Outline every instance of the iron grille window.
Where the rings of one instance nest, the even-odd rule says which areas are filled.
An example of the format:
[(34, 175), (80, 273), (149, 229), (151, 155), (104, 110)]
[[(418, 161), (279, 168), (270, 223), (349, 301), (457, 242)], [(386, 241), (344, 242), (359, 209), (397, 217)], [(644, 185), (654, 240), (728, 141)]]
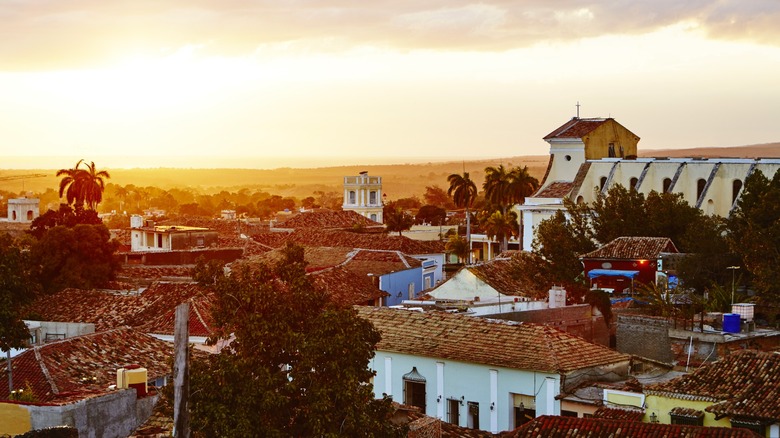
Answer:
[(671, 424), (686, 425), (703, 426), (703, 416), (699, 417), (685, 416), (680, 415), (670, 414), (671, 420)]
[(404, 404), (420, 408), (422, 413), (426, 413), (426, 379), (417, 370), (414, 366), (412, 370), (403, 376), (404, 388)]
[(460, 407), (460, 400), (454, 399), (448, 399), (447, 404), (448, 402), (448, 422), (452, 424), (459, 425), (460, 419), (459, 411)]
[(761, 436), (766, 436), (766, 429), (765, 425), (759, 422), (748, 421), (744, 420), (738, 420), (732, 419), (731, 422), (732, 428), (741, 428), (750, 430), (756, 433)]

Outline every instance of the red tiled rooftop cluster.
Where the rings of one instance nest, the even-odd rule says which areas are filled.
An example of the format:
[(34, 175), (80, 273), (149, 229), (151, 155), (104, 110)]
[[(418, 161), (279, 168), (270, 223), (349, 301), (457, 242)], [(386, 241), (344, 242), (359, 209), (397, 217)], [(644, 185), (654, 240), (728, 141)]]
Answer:
[[(116, 369), (132, 364), (137, 364), (147, 369), (149, 380), (170, 374), (170, 369), (167, 363), (173, 348), (172, 344), (159, 340), (127, 327), (71, 338), (31, 348), (13, 359), (13, 375), (15, 388), (24, 388), (29, 384), (38, 403), (66, 403), (106, 392), (109, 385), (116, 384)], [(9, 395), (7, 373), (0, 375), (0, 398), (7, 399)]]
[(313, 280), (316, 285), (324, 290), (334, 301), (347, 305), (352, 305), (369, 304), (389, 294), (378, 289), (367, 276), (357, 276), (353, 273), (343, 268), (337, 267), (337, 268), (322, 270), (311, 274)]
[(736, 429), (720, 427), (708, 427), (639, 422), (602, 419), (555, 416), (540, 416), (513, 431), (500, 436), (507, 438), (569, 438), (573, 437), (584, 438), (634, 438), (638, 437), (657, 438), (754, 438), (759, 436), (746, 429)]
[(417, 312), (399, 309), (358, 307), (359, 316), (372, 322), (383, 336), (376, 349), (387, 351), (519, 369), (549, 372), (567, 372), (602, 365), (628, 362), (629, 356), (615, 352), (605, 347), (590, 343), (578, 337), (547, 326), (526, 323), (514, 324), (443, 312)]
[(421, 241), (413, 240), (403, 236), (388, 235), (380, 233), (361, 233), (333, 230), (300, 229), (290, 233), (280, 232), (257, 235), (252, 237), (258, 242), (268, 246), (277, 248), (281, 247), (288, 241), (304, 246), (339, 247), (400, 251), (411, 255), (444, 253), (444, 243), (437, 241)]
[(563, 125), (544, 137), (544, 140), (555, 138), (581, 138), (594, 130), (606, 122), (607, 119), (598, 118), (596, 119), (588, 119), (574, 118), (563, 124)]
[(581, 258), (596, 259), (657, 259), (661, 253), (675, 253), (679, 252), (671, 239), (663, 237), (634, 237), (619, 237), (598, 249), (589, 253), (580, 256)]
[(194, 297), (206, 295), (207, 291), (193, 283), (155, 283), (140, 294), (117, 294), (94, 290), (66, 289), (53, 295), (43, 297), (32, 304), (27, 311), (45, 321), (94, 323), (98, 332), (126, 325), (137, 327), (144, 325), (173, 309), (179, 304)]
[(338, 211), (323, 209), (319, 210), (309, 211), (298, 214), (283, 222), (275, 225), (275, 228), (283, 228), (294, 229), (309, 228), (324, 229), (362, 227), (382, 227), (382, 224), (365, 217), (354, 211), (349, 210), (343, 211)]
[(675, 397), (693, 397), (703, 400), (717, 402), (706, 408), (707, 411), (720, 415), (743, 417), (761, 420), (780, 421), (780, 353), (771, 353), (748, 350), (744, 350), (732, 354), (714, 363), (705, 365), (691, 373), (666, 382), (654, 384), (646, 387), (646, 393)]

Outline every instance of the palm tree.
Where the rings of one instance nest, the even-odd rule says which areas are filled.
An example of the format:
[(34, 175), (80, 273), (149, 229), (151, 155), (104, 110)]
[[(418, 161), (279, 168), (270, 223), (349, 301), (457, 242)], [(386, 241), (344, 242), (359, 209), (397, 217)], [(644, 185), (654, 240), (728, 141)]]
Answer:
[(96, 206), (102, 201), (102, 195), (105, 188), (105, 184), (104, 179), (110, 179), (110, 175), (106, 170), (97, 171), (94, 161), (89, 164), (85, 166), (88, 168), (81, 173), (84, 196), (84, 200), (90, 209), (95, 210)]
[(388, 231), (397, 231), (401, 237), (402, 235), (402, 231), (409, 230), (414, 223), (414, 217), (407, 213), (400, 207), (396, 207), (389, 210), (387, 214), (384, 217), (387, 232)]
[(61, 197), (66, 194), (67, 203), (70, 204), (82, 205), (84, 201), (83, 194), (81, 190), (81, 184), (79, 178), (80, 172), (84, 171), (79, 168), (84, 160), (83, 159), (78, 161), (72, 169), (61, 169), (57, 171), (56, 176), (58, 177), (62, 176), (63, 177), (59, 185), (59, 196)]
[(105, 188), (104, 179), (110, 178), (108, 171), (97, 171), (94, 161), (86, 165), (86, 169), (79, 168), (84, 161), (82, 158), (72, 169), (60, 169), (55, 175), (64, 177), (60, 180), (59, 192), (61, 198), (65, 193), (68, 204), (74, 204), (74, 208), (83, 208), (85, 203), (92, 211), (102, 200), (102, 194)]
[(456, 234), (451, 236), (448, 241), (445, 245), (445, 249), (451, 252), (457, 256), (459, 261), (464, 261), (470, 252), (470, 249), (467, 240)]
[[(517, 222), (517, 216), (515, 212), (510, 212), (506, 215), (496, 209), (492, 214), (483, 216), (481, 225), (490, 239), (496, 238), (501, 240), (502, 242), (506, 242), (508, 237), (516, 235), (518, 231), (517, 227), (515, 226)], [(505, 250), (502, 246), (502, 251)]]
[(471, 250), (470, 213), (470, 209), (476, 199), (477, 193), (477, 189), (475, 184), (469, 177), (469, 173), (464, 171), (463, 175), (454, 174), (449, 175), (447, 179), (450, 185), (447, 194), (451, 196), (456, 206), (466, 209), (466, 229), (469, 251), (467, 263), (471, 263)]
[[(513, 205), (518, 204), (524, 204), (526, 197), (530, 196), (538, 190), (539, 186), (539, 181), (534, 177), (529, 174), (527, 166), (522, 167), (517, 166), (510, 172), (511, 178), (511, 182), (509, 192), (510, 193), (509, 200)], [(523, 219), (521, 214), (518, 218), (519, 230), (518, 236), (519, 244), (519, 249), (523, 249)]]

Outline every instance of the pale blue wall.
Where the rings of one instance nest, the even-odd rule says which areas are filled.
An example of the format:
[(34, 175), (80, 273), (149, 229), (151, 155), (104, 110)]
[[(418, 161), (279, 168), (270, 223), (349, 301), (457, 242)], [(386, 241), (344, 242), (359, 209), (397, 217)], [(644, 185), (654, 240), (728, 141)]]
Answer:
[[(535, 395), (536, 405), (536, 415), (560, 415), (560, 401), (553, 399), (560, 392), (560, 375), (520, 370), (447, 360), (414, 356), (390, 352), (378, 351), (368, 366), (376, 372), (373, 389), (376, 397), (381, 398), (386, 391), (386, 358), (391, 358), (391, 395), (396, 402), (404, 403), (403, 375), (409, 373), (415, 366), (420, 374), (426, 378), (426, 414), (447, 421), (447, 399), (460, 399), (464, 396), (464, 402), (460, 408), (460, 426), (467, 426), (467, 401), (479, 402), (480, 429), (495, 432), (514, 429), (514, 407), (512, 394)], [(491, 411), (490, 370), (497, 370), (497, 386), (495, 411)], [(439, 381), (437, 374), (437, 362), (443, 364), (443, 396), (440, 405), (437, 401)], [(552, 385), (552, 412), (547, 412), (548, 397), (547, 384)], [(491, 420), (495, 421), (495, 430), (491, 426)]]

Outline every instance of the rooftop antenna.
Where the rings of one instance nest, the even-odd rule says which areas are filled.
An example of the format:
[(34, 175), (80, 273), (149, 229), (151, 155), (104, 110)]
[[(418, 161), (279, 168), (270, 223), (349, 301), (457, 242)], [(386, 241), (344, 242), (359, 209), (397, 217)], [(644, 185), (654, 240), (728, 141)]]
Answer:
[(579, 119), (580, 117), (580, 104), (578, 100), (575, 106), (576, 106), (576, 118)]

